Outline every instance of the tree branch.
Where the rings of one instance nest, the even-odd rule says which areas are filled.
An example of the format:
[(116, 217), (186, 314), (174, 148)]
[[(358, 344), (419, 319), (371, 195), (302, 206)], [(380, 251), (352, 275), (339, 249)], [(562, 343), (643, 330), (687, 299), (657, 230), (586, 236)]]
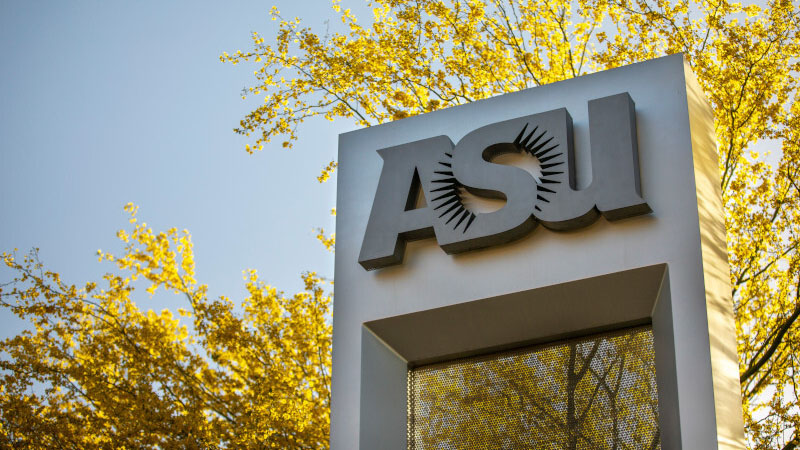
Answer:
[(782, 343), (785, 335), (800, 315), (800, 301), (798, 301), (798, 295), (800, 295), (800, 281), (798, 281), (795, 298), (796, 304), (792, 314), (778, 327), (778, 331), (765, 353), (756, 361), (750, 364), (748, 368), (740, 375), (740, 383), (743, 384), (751, 377), (759, 371), (769, 360)]

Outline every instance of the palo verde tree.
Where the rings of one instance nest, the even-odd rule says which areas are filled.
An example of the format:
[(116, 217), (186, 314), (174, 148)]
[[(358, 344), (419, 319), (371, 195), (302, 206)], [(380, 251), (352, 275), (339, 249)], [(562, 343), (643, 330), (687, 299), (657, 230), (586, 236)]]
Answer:
[[(252, 50), (221, 55), (223, 62), (256, 64), (255, 79), (247, 94), (263, 96), (264, 102), (243, 119), (236, 131), (253, 139), (246, 150), (255, 151), (274, 138), (282, 138), (284, 146), (292, 146), (298, 125), (309, 117), (347, 118), (364, 127), (673, 53), (682, 52), (714, 108), (723, 200), (725, 205), (732, 290), (737, 323), (741, 386), (748, 441), (752, 448), (799, 448), (800, 404), (798, 400), (800, 337), (797, 320), (800, 315), (800, 254), (797, 250), (800, 236), (800, 105), (797, 86), (800, 46), (798, 5), (786, 0), (746, 5), (723, 0), (574, 0), (566, 3), (540, 0), (376, 0), (369, 2), (374, 16), (360, 19), (334, 1), (333, 6), (343, 24), (344, 32), (321, 35), (302, 25), (300, 18), (286, 19), (274, 7), (271, 13), (280, 29), (272, 42), (254, 32)], [(334, 164), (323, 170), (322, 180), (327, 177)]]
[[(3, 253), (3, 262), (19, 276), (0, 287), (0, 304), (32, 324), (32, 328), (0, 343), (0, 448), (63, 449), (122, 448), (168, 448), (193, 449), (235, 448), (312, 449), (327, 448), (329, 422), (331, 337), (330, 314), (331, 298), (323, 292), (323, 281), (312, 273), (304, 274), (305, 290), (289, 297), (262, 283), (254, 270), (245, 273), (246, 298), (237, 304), (225, 297), (209, 299), (206, 286), (195, 280), (193, 249), (189, 234), (172, 229), (159, 233), (136, 220), (136, 206), (127, 205), (132, 229), (117, 232), (125, 245), (121, 257), (97, 251), (99, 258), (116, 266), (99, 284), (91, 282), (82, 287), (66, 284), (57, 273), (44, 270), (35, 250), (19, 259), (15, 254)], [(142, 308), (135, 299), (146, 305), (148, 295), (161, 288), (184, 298), (186, 306), (176, 319), (170, 309), (157, 312)]]

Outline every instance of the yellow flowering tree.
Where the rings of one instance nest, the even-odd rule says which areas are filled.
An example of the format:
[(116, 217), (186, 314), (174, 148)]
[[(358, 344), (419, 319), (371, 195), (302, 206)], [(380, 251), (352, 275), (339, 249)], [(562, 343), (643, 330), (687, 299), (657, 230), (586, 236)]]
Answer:
[[(243, 119), (236, 131), (251, 138), (247, 151), (259, 150), (273, 138), (283, 138), (283, 146), (292, 146), (298, 126), (308, 117), (346, 118), (367, 126), (682, 51), (714, 108), (723, 197), (727, 215), (729, 257), (740, 352), (740, 375), (748, 439), (752, 448), (781, 448), (787, 450), (799, 447), (800, 404), (796, 387), (800, 381), (800, 334), (797, 320), (800, 315), (800, 254), (797, 250), (800, 227), (800, 190), (797, 179), (800, 168), (800, 106), (797, 87), (800, 48), (798, 4), (785, 0), (744, 4), (721, 0), (574, 0), (567, 2), (538, 0), (374, 0), (369, 3), (374, 16), (359, 19), (335, 0), (332, 6), (342, 23), (342, 32), (321, 35), (302, 25), (300, 18), (286, 19), (274, 7), (270, 15), (280, 26), (273, 42), (254, 32), (252, 50), (221, 55), (222, 62), (255, 64), (255, 81), (246, 94), (263, 96), (264, 102)], [(753, 149), (758, 142), (764, 143), (761, 153)], [(320, 178), (329, 176), (330, 165)]]
[[(206, 287), (196, 281), (190, 234), (173, 229), (158, 233), (137, 220), (135, 206), (128, 204), (132, 230), (117, 232), (125, 246), (121, 256), (98, 252), (100, 259), (114, 264), (116, 273), (108, 273), (101, 284), (89, 283), (82, 287), (65, 284), (57, 273), (44, 270), (34, 251), (19, 258), (14, 254), (3, 253), (3, 262), (19, 276), (0, 287), (0, 304), (32, 324), (30, 329), (0, 343), (0, 448), (174, 448), (189, 449), (237, 448), (314, 449), (327, 447), (329, 422), (331, 337), (330, 314), (331, 299), (323, 290), (324, 281), (311, 273), (304, 274), (305, 290), (289, 297), (262, 283), (254, 270), (245, 273), (247, 296), (239, 305), (224, 297), (209, 300)], [(160, 288), (184, 298), (185, 305), (175, 318), (170, 310), (155, 311), (144, 308), (149, 296), (134, 300), (142, 288), (151, 294)]]

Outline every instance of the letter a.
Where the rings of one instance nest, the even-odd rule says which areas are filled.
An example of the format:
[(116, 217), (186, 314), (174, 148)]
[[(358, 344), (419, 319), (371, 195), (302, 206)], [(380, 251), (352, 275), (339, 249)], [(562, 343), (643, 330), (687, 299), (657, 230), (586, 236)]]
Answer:
[(378, 150), (383, 161), (383, 166), (358, 261), (366, 270), (371, 270), (402, 263), (406, 241), (434, 237), (433, 216), (430, 207), (412, 209), (417, 189), (429, 183), (430, 169), (435, 165), (437, 155), (454, 147), (447, 136), (439, 136)]

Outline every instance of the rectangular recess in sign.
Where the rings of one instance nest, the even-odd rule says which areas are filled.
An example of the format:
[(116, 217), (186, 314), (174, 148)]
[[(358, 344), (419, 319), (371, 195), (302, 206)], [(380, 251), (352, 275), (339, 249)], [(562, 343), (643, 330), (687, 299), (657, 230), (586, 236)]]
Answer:
[(412, 368), (408, 372), (408, 446), (409, 450), (490, 448), (499, 449), (661, 449), (658, 419), (658, 401), (652, 328), (648, 325), (530, 347)]

